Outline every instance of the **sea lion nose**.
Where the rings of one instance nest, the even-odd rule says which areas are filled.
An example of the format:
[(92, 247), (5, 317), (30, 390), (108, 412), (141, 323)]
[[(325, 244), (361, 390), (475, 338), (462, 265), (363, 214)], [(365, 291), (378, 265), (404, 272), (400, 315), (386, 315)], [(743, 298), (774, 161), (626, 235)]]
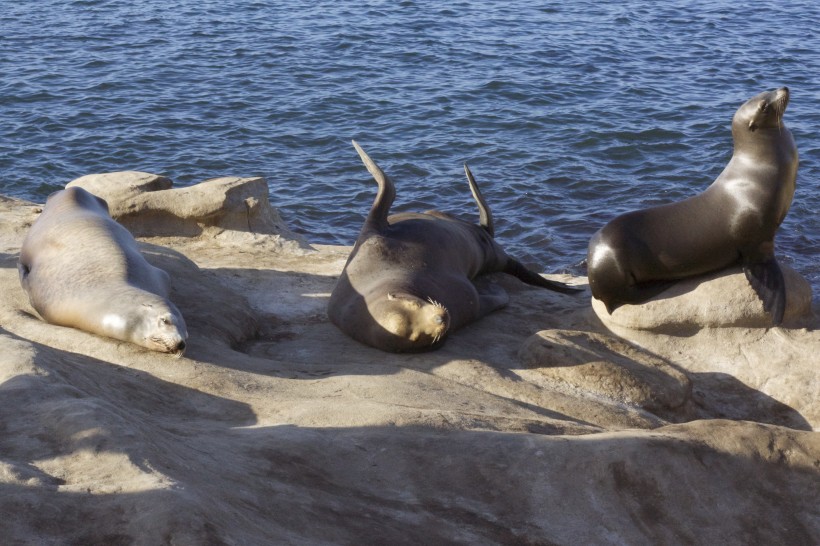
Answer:
[(186, 344), (184, 340), (180, 340), (176, 347), (176, 350), (179, 351), (184, 351), (186, 347)]

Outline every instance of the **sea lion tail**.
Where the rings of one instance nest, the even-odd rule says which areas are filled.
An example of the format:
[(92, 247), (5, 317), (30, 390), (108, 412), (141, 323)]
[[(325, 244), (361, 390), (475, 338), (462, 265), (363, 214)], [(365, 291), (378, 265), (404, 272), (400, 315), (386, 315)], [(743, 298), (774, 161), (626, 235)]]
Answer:
[(546, 288), (555, 291), (567, 294), (576, 294), (584, 291), (583, 289), (574, 287), (558, 282), (549, 280), (530, 270), (515, 259), (508, 258), (506, 266), (503, 272), (514, 276), (523, 282), (530, 285)]
[(762, 301), (765, 310), (772, 315), (774, 325), (781, 324), (784, 316), (786, 300), (786, 293), (784, 277), (776, 259), (772, 257), (764, 262), (745, 264), (743, 268), (747, 279)]
[(369, 213), (367, 217), (366, 223), (373, 223), (379, 228), (383, 228), (387, 226), (387, 219), (390, 208), (395, 198), (395, 186), (389, 178), (358, 144), (354, 139), (352, 143), (367, 169), (372, 174), (378, 185), (378, 192)]
[(494, 228), (492, 214), (478, 187), (474, 177), (466, 163), (465, 162), (464, 167), (470, 188), (472, 194), (479, 208), (480, 219), (479, 224), (483, 228), (494, 238)]

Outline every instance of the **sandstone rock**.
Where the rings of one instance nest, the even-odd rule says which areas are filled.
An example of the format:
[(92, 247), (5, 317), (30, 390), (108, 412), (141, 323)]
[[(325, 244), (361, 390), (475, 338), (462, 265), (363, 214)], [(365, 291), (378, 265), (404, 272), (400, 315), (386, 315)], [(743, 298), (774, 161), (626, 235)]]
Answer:
[(166, 177), (150, 173), (135, 171), (92, 174), (83, 176), (68, 183), (66, 187), (78, 186), (107, 201), (110, 209), (114, 206), (144, 192), (158, 191), (171, 189), (172, 181)]
[[(763, 328), (772, 326), (771, 316), (764, 311), (762, 302), (747, 280), (740, 265), (726, 270), (683, 280), (643, 304), (619, 306), (610, 316), (602, 301), (592, 298), (592, 307), (598, 317), (605, 325), (622, 328), (681, 334), (692, 333), (704, 328), (732, 327)], [(786, 265), (781, 264), (786, 286), (787, 300), (783, 324), (797, 324), (811, 316), (812, 292), (810, 285), (801, 275)]]
[(519, 357), (525, 366), (538, 369), (545, 377), (571, 386), (583, 392), (589, 392), (657, 412), (681, 407), (689, 398), (692, 390), (691, 382), (685, 374), (661, 358), (609, 335), (589, 332), (565, 330), (545, 330), (535, 334), (526, 340), (519, 351)]
[[(510, 306), (460, 330), (438, 352), (406, 355), (386, 354), (350, 340), (329, 323), (323, 309), (351, 248), (317, 245), (317, 252), (271, 252), (265, 245), (226, 243), (223, 238), (155, 238), (140, 248), (150, 262), (170, 272), (173, 298), (185, 315), (190, 334), (187, 354), (179, 359), (37, 319), (19, 283), (15, 263), (26, 228), (34, 216), (32, 203), (0, 199), (0, 515), (0, 535), (4, 544), (808, 544), (820, 543), (820, 432), (817, 362), (820, 335), (816, 329), (710, 329), (684, 338), (631, 329), (641, 347), (616, 339), (591, 317), (588, 301), (526, 286), (514, 279), (499, 279), (510, 294)], [(542, 332), (521, 355), (534, 368), (523, 368), (516, 354), (532, 332)], [(678, 410), (696, 403), (696, 421)], [(692, 398), (679, 371), (693, 383)]]
[(67, 186), (79, 186), (107, 200), (112, 217), (138, 237), (178, 236), (187, 237), (216, 237), (228, 232), (240, 232), (265, 235), (279, 235), (306, 245), (300, 238), (289, 230), (279, 214), (270, 204), (268, 187), (264, 178), (223, 177), (212, 179), (187, 187), (172, 189), (169, 179), (148, 173), (124, 172), (85, 176), (70, 182)]

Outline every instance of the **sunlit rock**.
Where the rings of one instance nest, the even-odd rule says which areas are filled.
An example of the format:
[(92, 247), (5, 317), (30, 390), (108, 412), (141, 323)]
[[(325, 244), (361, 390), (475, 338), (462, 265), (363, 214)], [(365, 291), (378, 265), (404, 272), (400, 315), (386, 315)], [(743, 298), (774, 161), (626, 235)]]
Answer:
[(213, 237), (237, 232), (264, 235), (277, 235), (292, 240), (301, 239), (290, 231), (276, 209), (270, 205), (268, 187), (264, 178), (221, 177), (208, 180), (191, 186), (172, 189), (170, 181), (166, 178), (148, 173), (123, 172), (84, 176), (71, 182), (67, 186), (80, 186), (106, 200), (112, 217), (139, 237), (181, 236), (186, 237)]
[[(633, 305), (622, 305), (609, 314), (603, 302), (592, 297), (592, 307), (596, 314), (605, 325), (623, 328), (682, 334), (691, 333), (703, 328), (733, 327), (764, 328), (772, 326), (772, 317), (764, 310), (762, 302), (748, 281), (740, 265), (726, 270), (681, 280), (660, 294), (641, 304)], [(798, 273), (786, 265), (780, 264), (784, 276), (787, 297), (784, 318), (784, 326), (799, 324), (811, 316), (812, 290), (808, 282)]]

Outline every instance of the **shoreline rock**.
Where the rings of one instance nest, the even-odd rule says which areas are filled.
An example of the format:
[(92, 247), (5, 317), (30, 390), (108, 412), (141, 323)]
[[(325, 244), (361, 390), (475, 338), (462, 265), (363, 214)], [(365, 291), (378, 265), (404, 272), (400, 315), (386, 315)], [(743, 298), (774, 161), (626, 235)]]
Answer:
[[(189, 324), (189, 346), (184, 358), (176, 359), (121, 342), (43, 323), (30, 307), (17, 279), (16, 254), (39, 205), (0, 197), (0, 483), (0, 536), (13, 543), (325, 543), (372, 541), (386, 543), (820, 543), (820, 379), (815, 362), (820, 346), (817, 316), (809, 316), (802, 327), (764, 328), (733, 327), (652, 331), (605, 326), (591, 308), (589, 293), (574, 297), (530, 287), (502, 274), (492, 277), (510, 293), (511, 305), (454, 334), (439, 351), (414, 355), (390, 355), (355, 343), (327, 322), (326, 301), (351, 249), (313, 244), (311, 252), (282, 233), (236, 232), (242, 221), (204, 228), (197, 236), (144, 236), (141, 248), (147, 259), (172, 275), (172, 296)], [(131, 193), (125, 201), (145, 198), (180, 188)], [(583, 286), (585, 278), (551, 277)]]
[[(662, 293), (639, 305), (622, 305), (609, 314), (603, 302), (592, 297), (592, 307), (598, 317), (605, 325), (623, 329), (646, 330), (662, 333), (667, 332), (696, 332), (702, 329), (731, 327), (750, 328), (767, 328), (772, 326), (771, 316), (764, 310), (762, 302), (746, 278), (741, 266), (735, 266), (729, 269), (679, 281)], [(784, 315), (784, 325), (788, 327), (799, 327), (810, 323), (813, 317), (811, 285), (801, 275), (786, 265), (780, 264), (786, 286), (786, 307)]]
[(273, 236), (278, 239), (296, 244), (305, 249), (310, 247), (303, 238), (290, 231), (276, 209), (271, 206), (268, 197), (268, 185), (264, 178), (221, 177), (207, 180), (187, 187), (173, 188), (171, 180), (156, 174), (130, 171), (87, 175), (69, 182), (66, 187), (79, 186), (106, 200), (112, 217), (127, 228), (136, 237), (189, 237), (235, 239), (240, 245), (250, 242), (245, 234)]

